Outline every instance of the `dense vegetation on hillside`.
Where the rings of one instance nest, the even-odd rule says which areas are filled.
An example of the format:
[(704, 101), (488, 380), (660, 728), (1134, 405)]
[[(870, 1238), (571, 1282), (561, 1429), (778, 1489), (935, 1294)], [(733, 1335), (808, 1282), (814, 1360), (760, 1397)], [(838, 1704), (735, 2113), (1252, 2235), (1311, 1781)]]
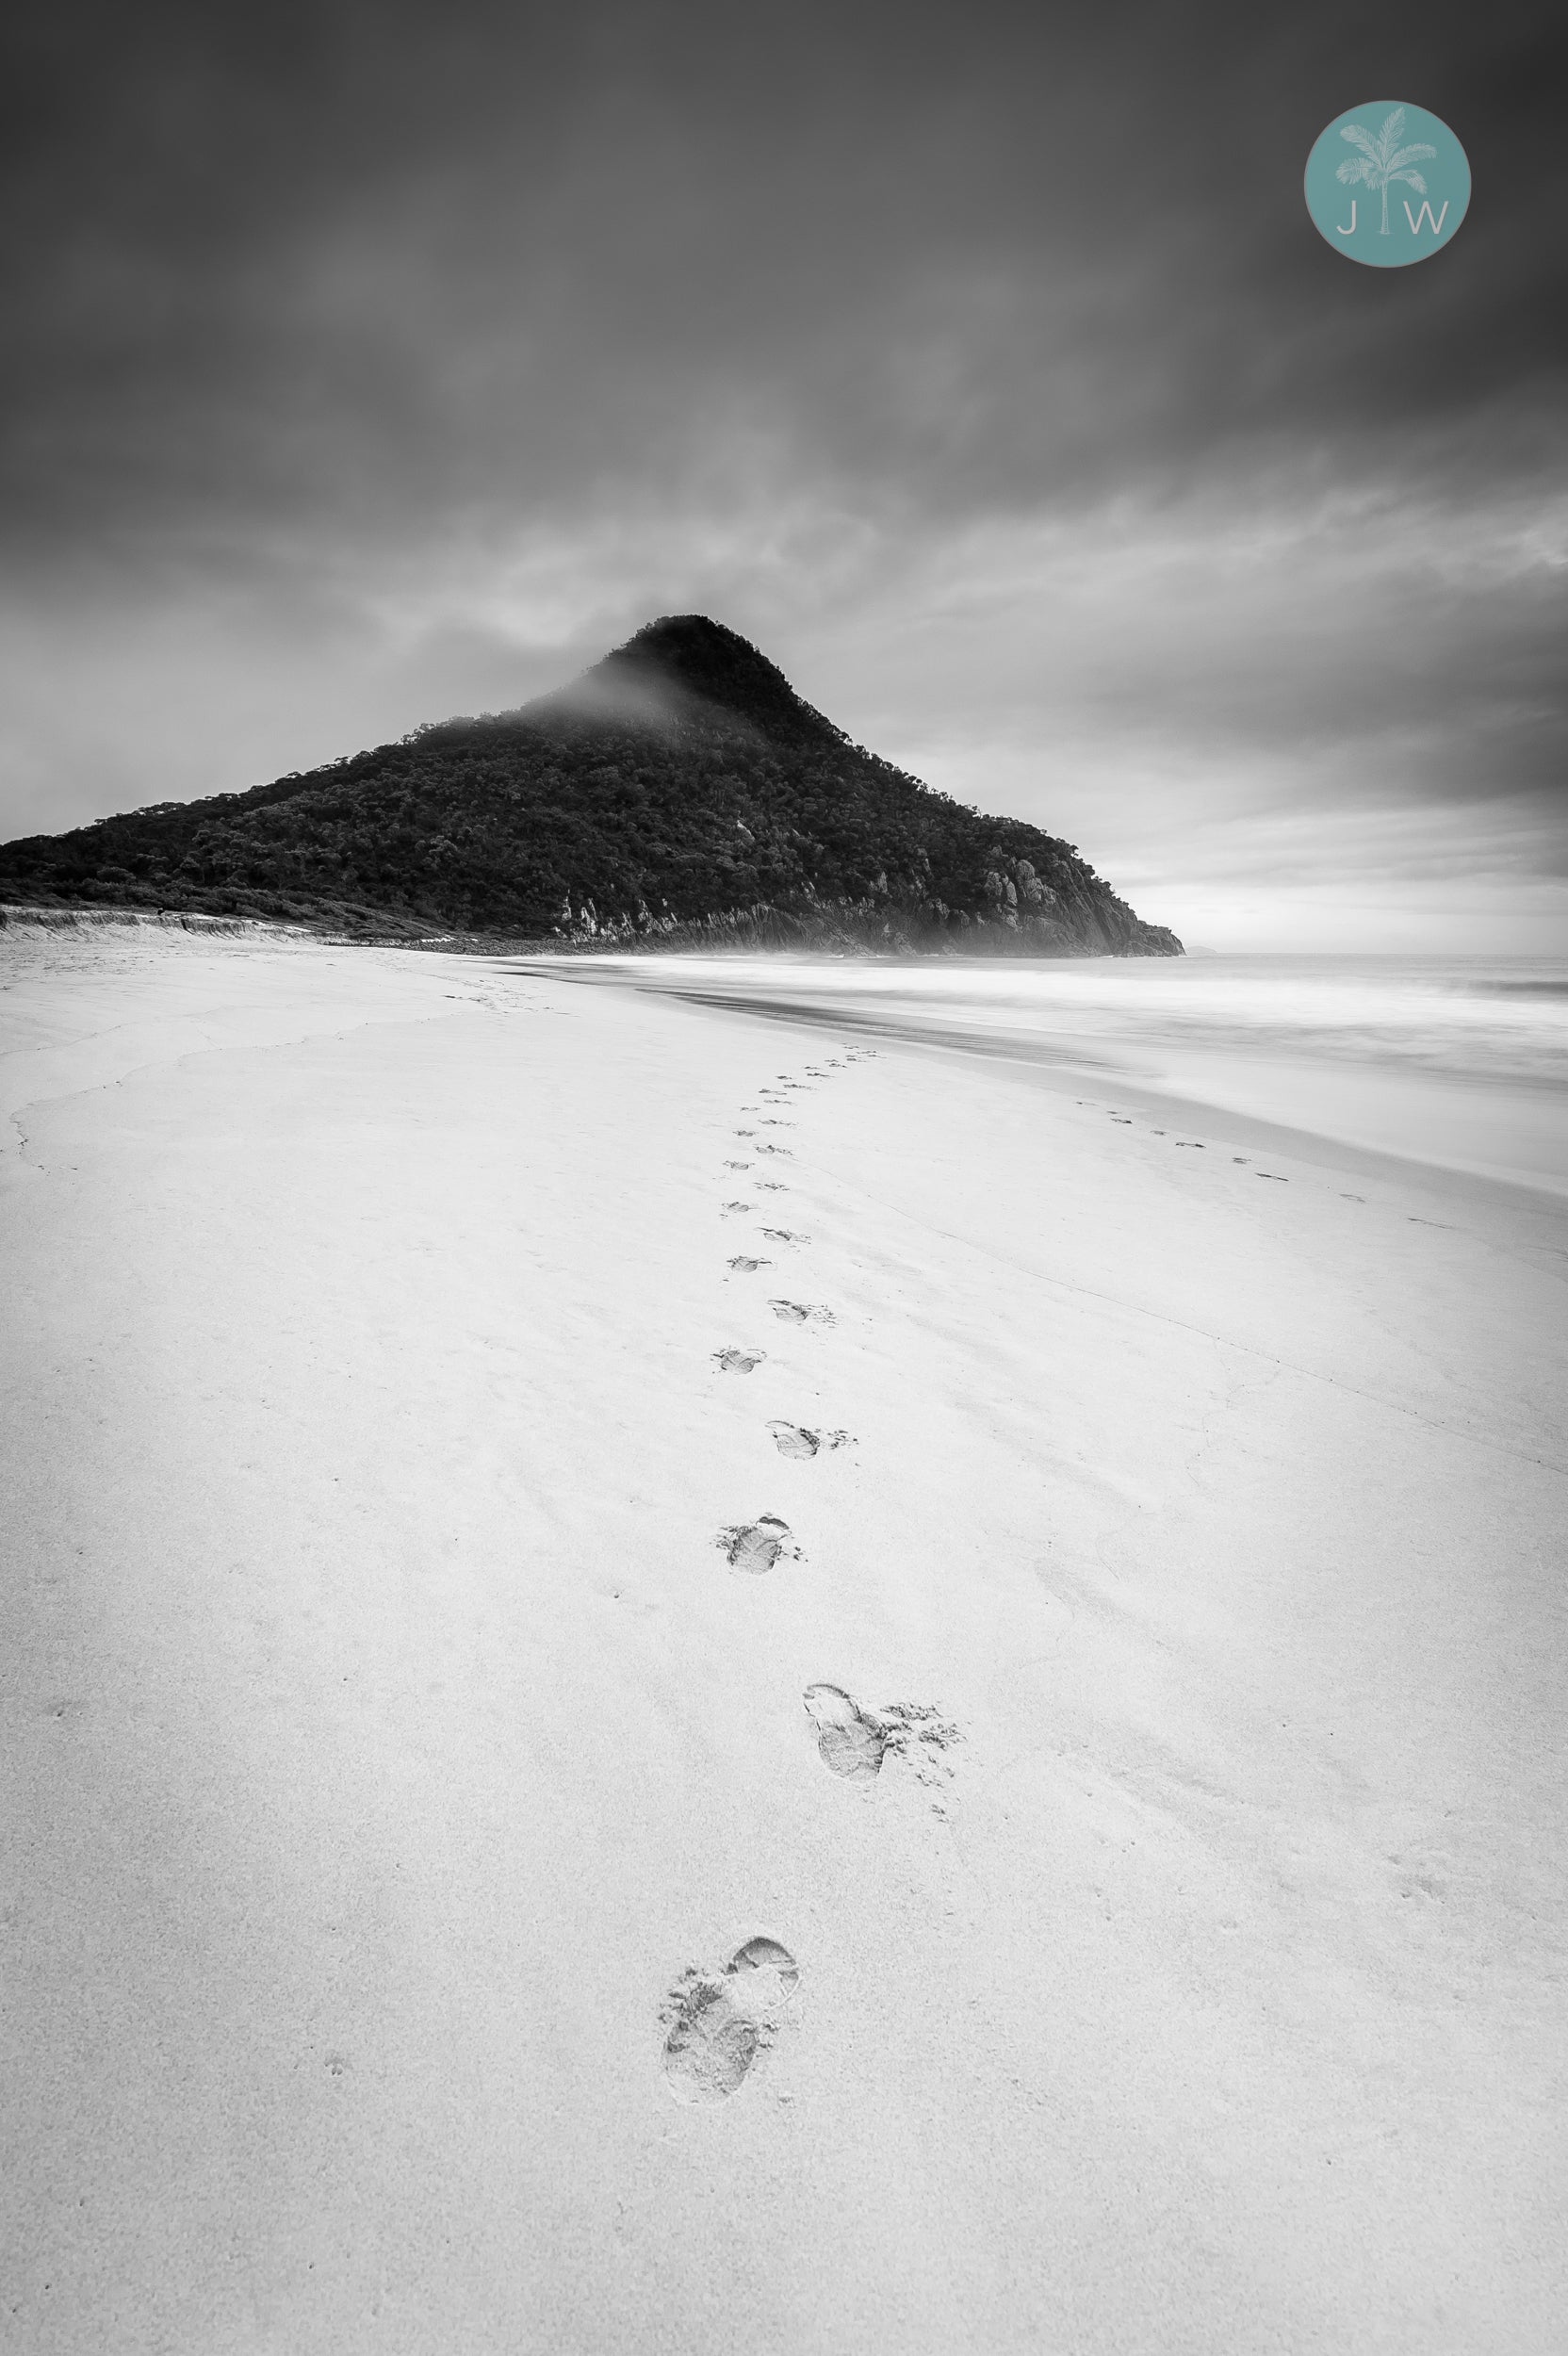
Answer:
[(780, 673), (743, 639), (698, 615), (656, 622), (566, 691), (506, 714), (430, 725), (404, 740), (246, 792), (122, 814), (58, 837), (36, 837), (0, 846), (0, 899), (270, 915), (382, 932), (663, 941), (716, 928), (736, 939), (841, 938), (864, 945), (1023, 949), (1036, 954), (1180, 954), (1174, 936), (1141, 923), (1069, 845), (1018, 821), (981, 816), (861, 749), (795, 695)]

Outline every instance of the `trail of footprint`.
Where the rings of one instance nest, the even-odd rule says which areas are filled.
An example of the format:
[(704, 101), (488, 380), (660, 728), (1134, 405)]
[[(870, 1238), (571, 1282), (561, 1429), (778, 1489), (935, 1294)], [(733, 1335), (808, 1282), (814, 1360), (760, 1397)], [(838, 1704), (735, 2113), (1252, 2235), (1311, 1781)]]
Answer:
[(768, 1304), (781, 1320), (793, 1323), (801, 1323), (808, 1320), (830, 1326), (836, 1322), (833, 1315), (825, 1305), (800, 1303), (785, 1300), (770, 1300)]
[(774, 1265), (771, 1260), (744, 1255), (738, 1255), (730, 1258), (727, 1265), (733, 1270), (748, 1273), (755, 1272), (760, 1268)]
[(712, 1353), (713, 1361), (722, 1370), (748, 1374), (758, 1366), (764, 1362), (765, 1353), (734, 1348), (726, 1348)]
[(880, 1771), (888, 1742), (882, 1726), (859, 1709), (848, 1693), (831, 1684), (818, 1683), (806, 1688), (803, 1702), (815, 1732), (819, 1755), (832, 1772), (847, 1779), (868, 1781), (875, 1778)]
[(663, 2075), (671, 2094), (686, 2105), (710, 2104), (728, 2098), (741, 2085), (760, 2053), (772, 2043), (779, 2022), (798, 1986), (800, 1969), (792, 1954), (777, 1940), (759, 1936), (738, 1949), (720, 1976), (690, 1969), (670, 1991), (659, 2017), (667, 2029), (663, 2053)]
[(732, 1569), (742, 1574), (757, 1576), (768, 1573), (780, 1559), (798, 1560), (799, 1548), (793, 1545), (788, 1526), (776, 1515), (764, 1514), (753, 1525), (729, 1526), (721, 1532), (715, 1543), (723, 1548)]

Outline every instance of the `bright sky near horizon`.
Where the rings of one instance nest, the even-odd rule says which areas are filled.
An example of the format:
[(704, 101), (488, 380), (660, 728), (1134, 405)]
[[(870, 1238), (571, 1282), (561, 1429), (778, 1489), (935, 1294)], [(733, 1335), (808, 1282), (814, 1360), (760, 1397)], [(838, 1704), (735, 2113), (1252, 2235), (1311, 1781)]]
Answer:
[[(1546, 0), (1474, 9), (1219, 3), (740, 8), (701, 0), (554, 8), (331, 0), (123, 9), (33, 1), (9, 32), (0, 230), (8, 258), (0, 836), (61, 828), (122, 807), (248, 786), (461, 711), (506, 708), (562, 682), (661, 612), (703, 611), (745, 634), (850, 734), (949, 792), (1066, 834), (1146, 917), (1214, 947), (1560, 948), (1568, 944), (1564, 196), (1568, 31)], [(1365, 270), (1330, 251), (1306, 216), (1300, 179), (1312, 139), (1343, 108), (1392, 93), (1439, 113), (1465, 143), (1476, 179), (1471, 216), (1443, 254), (1409, 270)]]

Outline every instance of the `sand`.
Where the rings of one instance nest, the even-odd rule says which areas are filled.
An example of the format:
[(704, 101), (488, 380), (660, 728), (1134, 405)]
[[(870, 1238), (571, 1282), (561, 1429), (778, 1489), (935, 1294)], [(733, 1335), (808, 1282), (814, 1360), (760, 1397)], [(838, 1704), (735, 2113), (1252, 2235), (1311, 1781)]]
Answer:
[(0, 2338), (26, 2351), (1046, 2351), (1086, 2356), (1556, 2349), (1564, 2315), (1564, 1205), (1331, 1153), (1259, 1154), (1217, 1114), (1198, 1129), (1000, 1065), (454, 957), (130, 932), (2, 936), (5, 1256), (6, 2273)]

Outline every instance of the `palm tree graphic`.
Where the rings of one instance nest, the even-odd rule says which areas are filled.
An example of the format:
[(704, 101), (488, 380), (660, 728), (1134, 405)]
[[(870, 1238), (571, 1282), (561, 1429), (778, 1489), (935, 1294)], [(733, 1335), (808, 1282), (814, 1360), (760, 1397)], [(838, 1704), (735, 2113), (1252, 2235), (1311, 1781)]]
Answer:
[(1381, 219), (1380, 234), (1389, 235), (1389, 185), (1395, 182), (1406, 183), (1425, 198), (1428, 184), (1413, 165), (1436, 157), (1436, 148), (1425, 143), (1399, 146), (1406, 121), (1406, 109), (1402, 106), (1390, 112), (1376, 139), (1361, 124), (1342, 126), (1341, 137), (1360, 151), (1338, 165), (1336, 177), (1345, 185), (1364, 184), (1381, 192)]

